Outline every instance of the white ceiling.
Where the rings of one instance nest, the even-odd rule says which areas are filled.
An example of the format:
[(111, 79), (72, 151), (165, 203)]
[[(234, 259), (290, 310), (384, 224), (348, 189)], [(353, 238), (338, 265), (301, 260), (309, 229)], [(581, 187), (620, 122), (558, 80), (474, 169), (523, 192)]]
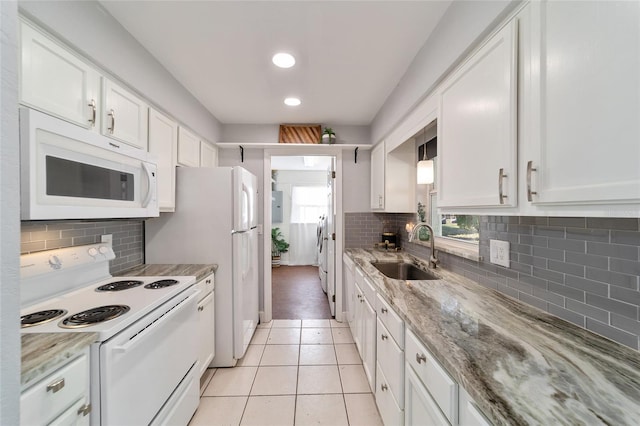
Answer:
[[(401, 78), (420, 48), (427, 39), (451, 1), (183, 1), (105, 1), (101, 4), (153, 55), (222, 123), (320, 123), (368, 125)], [(293, 53), (298, 62), (292, 69), (279, 69), (272, 65), (271, 56), (278, 51)], [(302, 105), (294, 108), (283, 105), (284, 97), (301, 97)]]

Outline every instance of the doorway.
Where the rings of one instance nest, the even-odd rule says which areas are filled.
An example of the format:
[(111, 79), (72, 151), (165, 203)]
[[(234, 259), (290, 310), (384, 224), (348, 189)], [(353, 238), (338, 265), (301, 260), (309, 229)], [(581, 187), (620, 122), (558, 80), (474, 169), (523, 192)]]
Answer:
[(341, 296), (341, 268), (335, 266), (342, 257), (342, 238), (339, 238), (342, 230), (341, 181), (338, 177), (341, 166), (341, 151), (333, 150), (319, 153), (314, 148), (314, 155), (300, 155), (294, 148), (284, 154), (282, 148), (271, 152), (265, 151), (265, 234), (275, 232), (279, 240), (284, 240), (286, 247), (285, 251), (274, 250), (274, 245), (268, 245), (265, 237), (264, 304), (263, 320), (280, 319), (327, 319), (335, 317), (340, 322), (342, 309)]

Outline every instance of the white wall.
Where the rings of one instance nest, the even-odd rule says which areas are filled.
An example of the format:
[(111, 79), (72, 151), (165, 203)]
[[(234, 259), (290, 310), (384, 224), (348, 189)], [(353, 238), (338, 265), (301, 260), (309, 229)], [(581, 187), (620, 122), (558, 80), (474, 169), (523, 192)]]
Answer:
[(376, 115), (371, 125), (371, 139), (375, 145), (387, 136), (390, 131), (436, 87), (446, 73), (456, 66), (477, 43), (493, 29), (495, 25), (519, 4), (522, 0), (503, 0), (499, 1), (454, 1), (445, 13), (441, 21), (416, 56), (401, 80)]
[[(126, 83), (166, 112), (209, 141), (216, 142), (220, 140), (221, 126), (217, 119), (212, 115), (132, 36), (96, 1), (21, 1), (20, 11), (31, 18), (81, 52), (97, 64)], [(198, 65), (194, 57), (194, 66)]]
[[(326, 186), (327, 182), (327, 171), (304, 171), (278, 170), (277, 179), (276, 190), (283, 191), (283, 221), (280, 223), (272, 223), (270, 228), (279, 227), (285, 240), (291, 242), (290, 234), (291, 212), (291, 202), (292, 188), (294, 185), (301, 186)], [(282, 264), (288, 264), (289, 258), (289, 252), (282, 254), (281, 260)]]
[(20, 365), (20, 336), (18, 323), (20, 302), (19, 297), (19, 232), (20, 228), (19, 167), (19, 152), (17, 94), (17, 57), (16, 53), (17, 35), (17, 3), (12, 1), (0, 1), (0, 84), (0, 274), (0, 425), (19, 425)]

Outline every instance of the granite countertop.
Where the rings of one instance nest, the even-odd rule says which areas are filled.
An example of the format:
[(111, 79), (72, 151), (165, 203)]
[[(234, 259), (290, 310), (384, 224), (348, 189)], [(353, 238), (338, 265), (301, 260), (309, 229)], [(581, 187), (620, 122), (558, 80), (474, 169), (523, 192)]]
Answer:
[(29, 384), (43, 373), (55, 366), (63, 364), (66, 360), (74, 358), (88, 346), (96, 340), (96, 333), (86, 332), (80, 332), (78, 333), (44, 333), (22, 334), (21, 339), (22, 352), (21, 355), (21, 384), (23, 387)]
[(406, 281), (387, 278), (371, 265), (370, 261), (408, 261), (423, 269), (428, 267), (427, 263), (408, 254), (357, 249), (346, 249), (348, 254), (415, 333), (453, 377), (470, 395), (486, 416), (497, 425), (601, 424), (618, 425), (636, 425), (640, 416), (640, 353), (479, 284), (441, 268), (434, 270), (441, 279), (425, 281)]
[(196, 276), (196, 282), (217, 271), (218, 265), (216, 264), (142, 264), (115, 274), (115, 276)]

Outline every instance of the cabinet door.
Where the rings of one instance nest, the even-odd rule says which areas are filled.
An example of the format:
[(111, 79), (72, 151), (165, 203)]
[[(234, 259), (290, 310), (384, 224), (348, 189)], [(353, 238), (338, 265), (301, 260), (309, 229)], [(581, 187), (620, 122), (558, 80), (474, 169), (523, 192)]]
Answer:
[(524, 156), (530, 177), (529, 198), (534, 204), (565, 204), (636, 203), (640, 201), (640, 91), (639, 87), (640, 65), (640, 2), (550, 2), (532, 2), (532, 96), (532, 150)]
[(180, 126), (178, 133), (178, 165), (189, 167), (200, 167), (200, 141), (198, 137), (184, 128)]
[(177, 123), (154, 109), (150, 109), (149, 118), (149, 151), (157, 156), (157, 179), (159, 207), (161, 212), (173, 212), (175, 209), (175, 170), (177, 162)]
[(198, 305), (199, 342), (199, 359), (198, 357), (200, 372), (199, 377), (204, 373), (214, 357), (215, 342), (214, 325), (214, 292), (210, 292)]
[(405, 370), (405, 422), (405, 426), (424, 425), (432, 425), (445, 426), (450, 424), (446, 418), (439, 409), (437, 405), (410, 366), (406, 363)]
[(89, 413), (91, 408), (89, 404), (83, 398), (70, 407), (62, 414), (50, 423), (47, 426), (89, 426), (90, 422), (90, 417)]
[(375, 392), (376, 344), (376, 311), (363, 295), (362, 311), (363, 323), (363, 344), (363, 365), (371, 390)]
[(217, 147), (211, 145), (204, 141), (200, 141), (200, 167), (217, 167), (217, 159), (218, 151)]
[(355, 290), (355, 296), (354, 317), (352, 334), (353, 336), (354, 342), (359, 353), (362, 360), (364, 360), (363, 335), (363, 309), (364, 297), (363, 293), (356, 283)]
[(517, 42), (516, 22), (514, 19), (497, 33), (444, 82), (440, 96), (440, 115), (438, 123), (439, 177), (438, 206), (443, 208), (452, 207), (515, 206), (517, 201), (517, 160), (516, 156), (517, 138)]
[(384, 141), (374, 147), (371, 152), (371, 209), (378, 210), (384, 209), (385, 205), (385, 156)]
[(126, 89), (103, 77), (103, 100), (102, 123), (102, 133), (107, 136), (138, 148), (147, 150), (148, 106), (143, 100)]
[(21, 55), (19, 80), (20, 84), (20, 102), (24, 104), (86, 128), (95, 126), (96, 120), (99, 85), (99, 77), (97, 72), (84, 62), (70, 52), (24, 22), (20, 22)]

